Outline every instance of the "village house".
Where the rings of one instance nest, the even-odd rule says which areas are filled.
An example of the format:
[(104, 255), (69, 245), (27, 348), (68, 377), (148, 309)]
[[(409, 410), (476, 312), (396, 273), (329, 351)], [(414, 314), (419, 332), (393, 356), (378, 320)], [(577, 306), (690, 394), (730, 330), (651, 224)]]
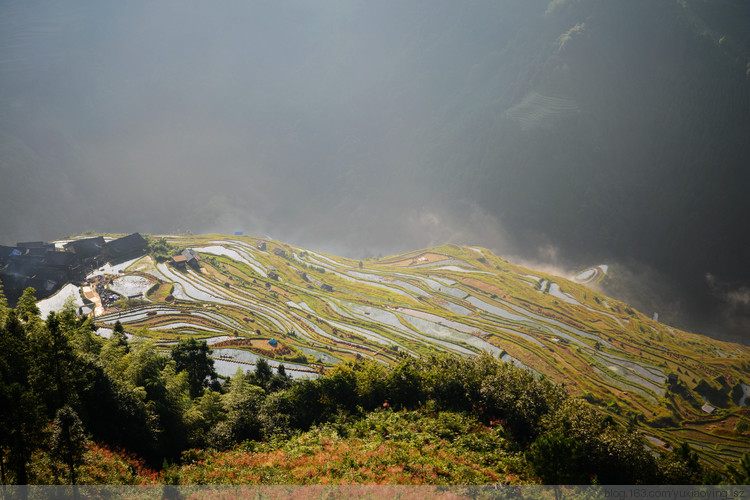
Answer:
[(181, 252), (181, 254), (172, 257), (170, 261), (171, 264), (176, 267), (185, 270), (189, 266), (195, 269), (199, 269), (200, 267), (199, 260), (200, 262), (200, 257), (191, 249), (186, 249)]
[(187, 265), (188, 265), (194, 268), (199, 269), (200, 265), (200, 257), (191, 249), (186, 249), (180, 254), (185, 257)]
[(187, 258), (181, 254), (174, 256), (170, 258), (170, 264), (180, 269), (185, 270), (187, 267)]
[(99, 255), (106, 242), (102, 236), (77, 240), (69, 242), (64, 245), (64, 249), (68, 252), (72, 252), (77, 256), (82, 259), (90, 258)]
[(111, 262), (121, 262), (135, 257), (144, 253), (149, 243), (138, 233), (134, 233), (129, 235), (106, 243), (102, 249), (102, 254), (105, 259)]

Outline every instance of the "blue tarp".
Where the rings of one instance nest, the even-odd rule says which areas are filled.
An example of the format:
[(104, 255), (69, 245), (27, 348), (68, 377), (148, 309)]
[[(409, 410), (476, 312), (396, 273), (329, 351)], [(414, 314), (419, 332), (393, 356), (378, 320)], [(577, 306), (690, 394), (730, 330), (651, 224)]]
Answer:
[(277, 345), (277, 341), (274, 339), (270, 339), (268, 342), (270, 345), (275, 347)]
[(241, 231), (237, 231), (239, 232), (235, 232), (234, 235), (241, 235), (245, 234)]
[(20, 250), (16, 249), (14, 249), (9, 256), (17, 256), (22, 254), (22, 252)]

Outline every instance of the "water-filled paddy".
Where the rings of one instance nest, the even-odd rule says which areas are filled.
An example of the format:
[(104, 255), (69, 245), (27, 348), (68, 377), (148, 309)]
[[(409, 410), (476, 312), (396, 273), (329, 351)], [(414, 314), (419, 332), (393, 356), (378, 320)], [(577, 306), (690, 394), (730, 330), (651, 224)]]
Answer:
[[(258, 359), (262, 358), (266, 359), (269, 365), (276, 371), (279, 365), (283, 364), (287, 374), (293, 378), (317, 378), (319, 374), (310, 372), (310, 367), (302, 365), (278, 361), (263, 357), (249, 351), (231, 348), (212, 348), (214, 358), (225, 356), (231, 359), (248, 363), (256, 363)], [(249, 365), (241, 363), (233, 363), (230, 361), (219, 359), (214, 359), (214, 365), (217, 372), (223, 375), (230, 376), (234, 375), (238, 368), (252, 371), (255, 369), (254, 365)]]
[(656, 403), (656, 399), (653, 394), (649, 393), (641, 387), (628, 381), (624, 381), (620, 379), (615, 378), (596, 366), (592, 366), (592, 370), (605, 382), (622, 390), (629, 391), (640, 395), (646, 398), (652, 403)]
[(305, 354), (310, 356), (314, 358), (315, 360), (319, 360), (324, 363), (331, 364), (336, 364), (341, 362), (340, 359), (328, 353), (314, 349), (300, 346), (298, 349)]
[(224, 330), (215, 329), (203, 326), (198, 324), (183, 322), (175, 322), (172, 323), (150, 327), (149, 330), (169, 330), (189, 328), (200, 331), (220, 333)]
[(746, 383), (741, 383), (741, 386), (743, 390), (743, 394), (739, 401), (739, 406), (748, 406), (747, 401), (747, 400), (750, 396), (750, 385), (744, 384)]
[(182, 311), (178, 309), (164, 307), (162, 306), (157, 306), (153, 307), (149, 307), (130, 309), (124, 312), (118, 312), (100, 316), (97, 320), (104, 323), (113, 323), (118, 320), (122, 323), (142, 321), (148, 318), (150, 312), (154, 312), (158, 315), (171, 314), (180, 314)]
[[(433, 268), (436, 270), (444, 270), (463, 273), (470, 273), (487, 274), (494, 275), (494, 273), (472, 269), (468, 269), (464, 267), (455, 266), (454, 264), (450, 266), (444, 266)], [(461, 265), (466, 265), (465, 263), (461, 263)]]
[(440, 293), (444, 293), (460, 299), (464, 298), (467, 294), (467, 292), (459, 288), (453, 287), (446, 285), (434, 280), (430, 280), (424, 279), (425, 282), (431, 289)]
[(155, 282), (139, 275), (129, 275), (125, 276), (118, 276), (117, 278), (113, 279), (109, 287), (113, 291), (125, 297), (130, 297), (140, 295), (145, 295), (148, 290), (153, 286)]
[(180, 284), (186, 297), (208, 302), (214, 302), (224, 304), (233, 304), (234, 302), (224, 299), (207, 291), (203, 285), (199, 286), (196, 279), (192, 279), (190, 272), (187, 277), (177, 272), (173, 272), (165, 263), (157, 264), (158, 271), (168, 280), (175, 283), (175, 292), (172, 294), (179, 299), (184, 297), (178, 297), (175, 293), (177, 290), (177, 284)]
[[(405, 319), (423, 334), (449, 341), (456, 344), (462, 343), (470, 345), (480, 350), (485, 350), (495, 355), (500, 353), (501, 349), (476, 336), (461, 332), (453, 328), (419, 317), (409, 314), (404, 313)], [(455, 345), (457, 350), (467, 350), (459, 345)]]
[(598, 341), (609, 347), (614, 347), (608, 342), (604, 340), (599, 336), (587, 333), (554, 319), (544, 317), (527, 310), (504, 301), (500, 301), (503, 305), (508, 307), (508, 308), (530, 317), (544, 324), (545, 323), (558, 326), (558, 327), (576, 335)]
[(550, 287), (549, 293), (554, 296), (564, 301), (564, 302), (576, 305), (581, 305), (581, 303), (567, 293), (561, 291), (559, 286), (557, 283), (553, 283)]
[(298, 302), (300, 303), (296, 303), (292, 301), (285, 302), (287, 306), (306, 311), (307, 312), (315, 314), (315, 312), (308, 304), (303, 301)]
[(121, 271), (125, 271), (129, 267), (143, 257), (139, 257), (123, 262), (114, 266), (108, 263), (96, 270), (87, 275), (87, 279), (98, 275), (113, 274), (117, 274)]
[(589, 280), (598, 274), (596, 269), (588, 269), (576, 275), (574, 279), (581, 281)]
[(639, 375), (628, 366), (626, 366), (616, 363), (608, 362), (600, 357), (594, 356), (594, 358), (612, 372), (617, 374), (624, 378), (630, 382), (639, 386), (656, 394), (657, 396), (662, 397), (665, 392), (664, 388)]
[(208, 254), (225, 256), (231, 259), (245, 264), (252, 268), (255, 272), (265, 278), (267, 277), (265, 270), (254, 260), (249, 259), (244, 255), (235, 250), (216, 245), (216, 246), (199, 247), (194, 249), (197, 253), (208, 253)]
[(457, 259), (443, 259), (430, 262), (411, 265), (410, 264), (409, 268), (424, 268), (443, 269), (443, 267), (436, 267), (439, 266), (457, 266), (474, 267), (469, 264), (461, 260)]
[(40, 311), (41, 318), (46, 319), (50, 312), (62, 310), (66, 302), (70, 297), (73, 300), (72, 305), (77, 309), (84, 304), (82, 299), (81, 299), (78, 287), (72, 284), (66, 284), (63, 288), (53, 295), (36, 303)]
[(394, 344), (398, 344), (392, 340), (374, 332), (355, 326), (329, 320), (328, 323), (334, 326), (340, 330), (351, 332), (363, 336), (369, 340), (379, 343), (379, 344), (388, 346)]
[(510, 312), (507, 310), (488, 303), (475, 297), (471, 296), (465, 300), (469, 303), (485, 312), (487, 312), (511, 321), (529, 321), (527, 317), (518, 315)]
[[(341, 305), (359, 318), (390, 326), (396, 329), (405, 331), (409, 330), (405, 325), (401, 323), (399, 319), (394, 313), (374, 307), (361, 305), (356, 303), (348, 302), (342, 302)], [(346, 315), (346, 313), (338, 308), (334, 303), (328, 302), (339, 314)]]
[(599, 355), (627, 368), (633, 371), (642, 377), (646, 378), (657, 384), (663, 384), (666, 378), (666, 376), (662, 370), (652, 366), (644, 366), (639, 364), (622, 358), (622, 357), (602, 352), (600, 352)]
[(467, 308), (455, 303), (447, 300), (439, 304), (444, 308), (452, 312), (457, 314), (466, 316), (472, 314), (473, 311)]

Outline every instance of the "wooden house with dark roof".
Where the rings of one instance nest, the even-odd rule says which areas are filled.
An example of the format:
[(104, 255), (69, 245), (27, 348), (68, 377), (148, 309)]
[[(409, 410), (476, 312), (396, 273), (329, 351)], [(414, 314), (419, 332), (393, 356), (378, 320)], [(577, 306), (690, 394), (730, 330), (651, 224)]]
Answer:
[(54, 251), (56, 252), (48, 252), (43, 256), (45, 257), (43, 266), (50, 267), (68, 269), (75, 264), (76, 260), (77, 260), (76, 255), (66, 252)]
[(124, 261), (136, 257), (145, 253), (148, 243), (139, 233), (134, 233), (127, 236), (116, 239), (107, 243), (103, 246), (102, 253), (103, 257), (112, 262)]
[(51, 250), (50, 248), (39, 246), (41, 247), (31, 247), (25, 248), (26, 255), (42, 256), (43, 258), (48, 253), (54, 252), (54, 245)]
[(200, 257), (191, 249), (186, 249), (181, 252), (181, 254), (171, 257), (170, 262), (172, 265), (181, 269), (186, 269), (188, 265), (196, 269), (200, 269)]
[(13, 255), (9, 256), (7, 265), (3, 272), (8, 275), (15, 275), (25, 277), (30, 277), (34, 275), (37, 269), (41, 267), (44, 261), (44, 256), (24, 254)]
[(181, 252), (181, 254), (186, 260), (186, 264), (194, 268), (198, 269), (200, 266), (199, 261), (200, 263), (200, 258), (198, 254), (194, 250), (190, 249), (186, 249)]
[(106, 243), (103, 237), (99, 236), (100, 237), (89, 238), (76, 240), (69, 242), (64, 245), (65, 250), (73, 253), (77, 256), (82, 259), (93, 257), (99, 255)]
[[(69, 272), (65, 269), (49, 267), (42, 267), (34, 274), (33, 279), (38, 280), (44, 283), (44, 290), (49, 291), (53, 290), (59, 285), (61, 285), (69, 281)], [(38, 296), (37, 298), (42, 298)]]
[(18, 242), (16, 246), (19, 248), (31, 249), (32, 248), (42, 248), (46, 250), (50, 250), (55, 251), (55, 244), (42, 241), (34, 241), (32, 242)]
[(9, 258), (15, 249), (15, 247), (6, 246), (4, 245), (0, 245), (0, 267), (4, 266), (8, 261)]
[(184, 255), (180, 254), (174, 256), (170, 258), (170, 264), (180, 269), (186, 269), (187, 265), (187, 259)]

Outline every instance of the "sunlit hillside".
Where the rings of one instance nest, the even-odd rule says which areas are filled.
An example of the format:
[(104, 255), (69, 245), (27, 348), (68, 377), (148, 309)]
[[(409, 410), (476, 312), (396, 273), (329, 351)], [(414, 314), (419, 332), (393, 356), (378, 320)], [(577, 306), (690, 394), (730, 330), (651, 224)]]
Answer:
[[(217, 372), (231, 377), (238, 368), (252, 370), (259, 356), (268, 359), (272, 367), (281, 364), (295, 378), (315, 377), (338, 364), (367, 357), (391, 365), (406, 357), (424, 358), (436, 352), (472, 356), (485, 352), (556, 381), (623, 423), (635, 422), (657, 451), (687, 441), (706, 460), (717, 467), (750, 451), (750, 442), (739, 421), (747, 422), (750, 363), (750, 348), (680, 331), (573, 281), (511, 264), (484, 248), (447, 245), (378, 259), (350, 260), (267, 239), (244, 236), (205, 236), (165, 235), (156, 254), (153, 249), (160, 236), (152, 238), (152, 254), (94, 271), (82, 287), (70, 286), (40, 304), (43, 311), (72, 301), (84, 311), (94, 310), (99, 335), (108, 336), (117, 320), (132, 337), (153, 339), (165, 350), (187, 337), (205, 340), (211, 346)], [(168, 259), (188, 249), (195, 251), (195, 260)], [(582, 282), (603, 271), (602, 266), (578, 275)]]

